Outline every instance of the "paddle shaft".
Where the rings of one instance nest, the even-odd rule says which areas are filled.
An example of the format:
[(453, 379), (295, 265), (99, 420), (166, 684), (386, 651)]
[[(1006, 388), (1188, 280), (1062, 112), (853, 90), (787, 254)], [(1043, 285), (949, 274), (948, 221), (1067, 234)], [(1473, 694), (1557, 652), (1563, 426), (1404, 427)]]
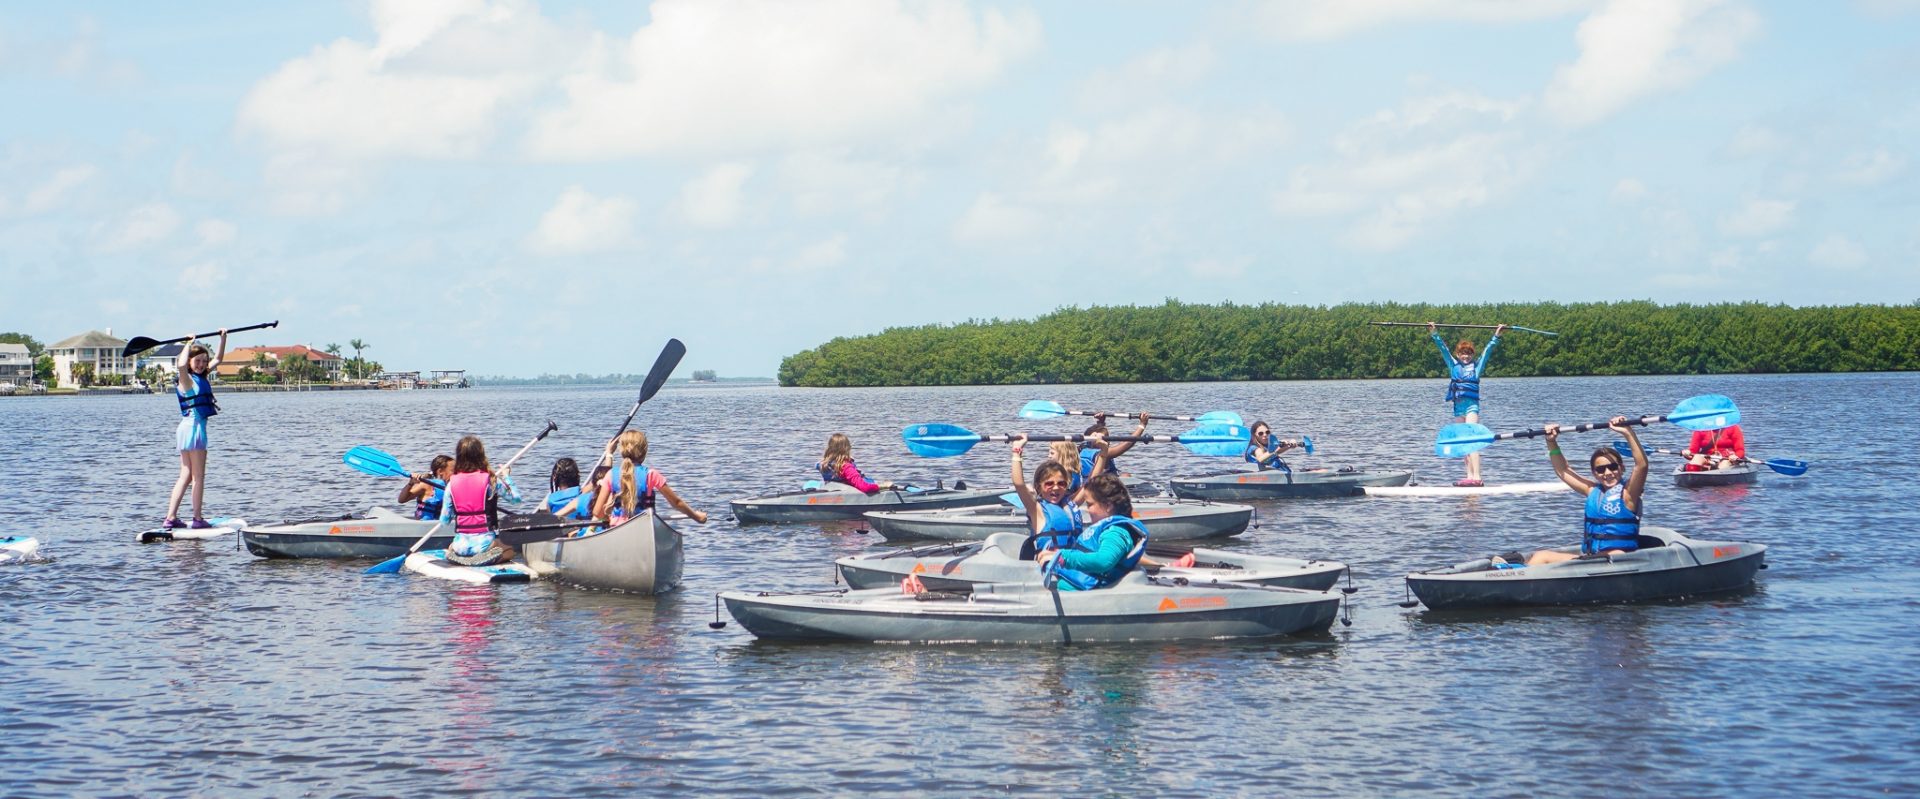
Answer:
[[(137, 337), (129, 341), (122, 353), (122, 357), (127, 357), (161, 345), (190, 341), (195, 339), (219, 335), (221, 331), (213, 331), (190, 336), (157, 341), (146, 337)], [(276, 328), (279, 321), (275, 321), (227, 329), (228, 334), (259, 329)]]
[[(1519, 438), (1531, 438), (1543, 436), (1547, 433), (1543, 427), (1521, 431), (1495, 434), (1490, 440), (1497, 441)], [(1558, 427), (1560, 433), (1589, 431), (1610, 428), (1610, 422), (1597, 422)], [(1626, 419), (1623, 424), (1630, 426), (1646, 426), (1654, 423), (1666, 421), (1669, 416), (1661, 415)]]
[[(1142, 412), (1099, 412), (1069, 409), (1063, 409), (1062, 414), (1072, 416), (1083, 416), (1090, 417), (1103, 416), (1115, 419), (1130, 419), (1137, 420)], [(1209, 421), (1199, 416), (1148, 413), (1149, 419), (1192, 422)]]
[[(1105, 436), (1103, 440), (1109, 442), (1163, 443), (1182, 443), (1180, 435), (1121, 435), (1119, 436)], [(1084, 442), (1093, 438), (1083, 434), (1066, 434), (1064, 435), (1027, 435), (1026, 440), (1030, 442)], [(977, 434), (979, 443), (1004, 443), (1012, 441), (1019, 434)]]
[[(659, 391), (667, 378), (677, 366), (685, 351), (684, 345), (677, 339), (670, 339), (657, 358), (645, 381), (635, 403), (612, 438), (616, 439), (627, 430), (642, 405)], [(610, 450), (604, 449), (587, 475), (588, 479), (606, 462), (611, 454)]]
[[(1433, 323), (1433, 327), (1448, 328), (1475, 329), (1498, 329), (1501, 325)], [(1411, 327), (1427, 327), (1429, 323), (1401, 322), (1370, 322), (1369, 325), (1380, 326)], [(1513, 325), (1504, 325), (1508, 329), (1529, 332), (1549, 336), (1558, 336), (1554, 332)]]

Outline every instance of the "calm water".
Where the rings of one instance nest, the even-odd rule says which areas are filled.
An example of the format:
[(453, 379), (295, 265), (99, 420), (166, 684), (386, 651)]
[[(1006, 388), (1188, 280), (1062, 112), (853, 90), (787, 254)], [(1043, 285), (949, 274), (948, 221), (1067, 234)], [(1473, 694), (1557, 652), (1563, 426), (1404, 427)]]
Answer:
[[(362, 577), (365, 563), (259, 560), (226, 540), (137, 546), (131, 532), (157, 523), (176, 469), (169, 397), (0, 400), (0, 484), (7, 532), (38, 534), (52, 562), (0, 567), (1, 736), (11, 756), (0, 794), (173, 796), (818, 794), (1409, 795), (1920, 794), (1920, 632), (1914, 467), (1920, 375), (1489, 380), (1489, 424), (1497, 430), (1664, 411), (1689, 394), (1724, 392), (1740, 402), (1755, 455), (1818, 461), (1806, 478), (1767, 475), (1758, 487), (1684, 493), (1656, 477), (1646, 495), (1650, 522), (1773, 546), (1757, 592), (1702, 602), (1448, 617), (1399, 608), (1403, 572), (1510, 549), (1575, 541), (1581, 501), (1570, 493), (1461, 500), (1355, 499), (1261, 505), (1258, 527), (1232, 546), (1263, 554), (1334, 557), (1355, 565), (1353, 624), (1316, 637), (1244, 643), (1059, 648), (811, 646), (759, 644), (737, 626), (708, 631), (717, 589), (818, 587), (829, 583), (833, 558), (880, 545), (856, 526), (735, 527), (725, 501), (799, 483), (831, 431), (847, 431), (870, 477), (1005, 482), (1006, 448), (983, 446), (950, 462), (914, 459), (897, 440), (902, 424), (941, 419), (988, 431), (1069, 431), (1070, 423), (1020, 423), (1012, 414), (1026, 400), (1192, 412), (1226, 408), (1317, 439), (1321, 454), (1294, 463), (1412, 467), (1429, 484), (1454, 478), (1459, 466), (1427, 454), (1443, 413), (1441, 381), (847, 390), (669, 388), (642, 410), (654, 464), (712, 523), (686, 526), (686, 585), (661, 599), (619, 596), (545, 585), (470, 588), (416, 577)], [(264, 520), (351, 511), (391, 500), (398, 484), (345, 469), (338, 456), (355, 443), (382, 447), (419, 467), (465, 432), (483, 435), (498, 463), (551, 417), (562, 427), (518, 468), (523, 486), (541, 483), (554, 456), (592, 457), (632, 402), (633, 389), (228, 395), (214, 423), (208, 513)], [(1486, 473), (1498, 481), (1551, 479), (1540, 444), (1527, 440), (1488, 449)], [(1160, 446), (1124, 458), (1133, 473), (1164, 478), (1224, 467)], [(1681, 448), (1684, 433), (1669, 426), (1648, 434), (1648, 444)], [(1591, 434), (1562, 439), (1574, 453), (1607, 440)]]

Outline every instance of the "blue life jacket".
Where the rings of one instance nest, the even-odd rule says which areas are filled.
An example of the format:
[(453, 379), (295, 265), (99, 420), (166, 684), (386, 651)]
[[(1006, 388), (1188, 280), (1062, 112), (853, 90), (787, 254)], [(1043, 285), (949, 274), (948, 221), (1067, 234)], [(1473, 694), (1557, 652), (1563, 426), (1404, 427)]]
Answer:
[(1589, 492), (1586, 504), (1582, 550), (1584, 554), (1596, 554), (1610, 549), (1635, 550), (1640, 527), (1640, 516), (1627, 507), (1624, 499), (1625, 475), (1612, 489), (1603, 491), (1597, 485)]
[(189, 377), (194, 384), (193, 394), (182, 394), (177, 385), (175, 389), (182, 417), (197, 415), (202, 419), (218, 414), (218, 408), (210, 382), (204, 375), (189, 373)]
[(574, 486), (550, 493), (545, 500), (547, 509), (550, 513), (559, 513), (561, 509), (574, 500), (579, 499), (573, 512), (566, 514), (563, 518), (578, 520), (591, 520), (591, 491), (583, 494), (581, 486)]
[(1132, 538), (1132, 544), (1125, 557), (1111, 570), (1097, 575), (1060, 565), (1057, 559), (1052, 562), (1052, 575), (1075, 590), (1091, 590), (1113, 585), (1133, 569), (1144, 554), (1148, 538), (1146, 527), (1137, 520), (1118, 515), (1108, 517), (1082, 531), (1067, 549), (1086, 551), (1097, 551), (1100, 539), (1110, 528), (1119, 527)]
[(1073, 540), (1083, 532), (1084, 526), (1076, 509), (1070, 504), (1055, 504), (1042, 499), (1037, 499), (1037, 504), (1044, 518), (1044, 523), (1034, 540), (1035, 550), (1060, 549), (1072, 546)]
[[(1091, 475), (1094, 465), (1102, 450), (1098, 448), (1083, 448), (1080, 452), (1080, 460), (1081, 464), (1080, 475), (1083, 477)], [(1108, 472), (1117, 475), (1122, 474), (1117, 462), (1117, 458), (1109, 458), (1107, 465)]]
[(1244, 454), (1245, 461), (1256, 464), (1260, 470), (1278, 470), (1290, 473), (1290, 467), (1273, 452), (1278, 446), (1278, 437), (1270, 434), (1266, 447), (1270, 453), (1265, 460), (1256, 457), (1255, 452), (1257, 445), (1250, 443)]
[(441, 516), (445, 499), (445, 483), (435, 480), (424, 481), (436, 489), (430, 498), (418, 501), (416, 507), (416, 519), (423, 520), (437, 520)]
[(1479, 389), (1480, 385), (1477, 363), (1461, 363), (1456, 358), (1449, 363), (1450, 378), (1447, 389), (1446, 400), (1451, 401), (1463, 399), (1476, 401), (1480, 399)]
[[(639, 493), (634, 512), (636, 516), (655, 507), (655, 496), (648, 484), (651, 470), (643, 464), (637, 464), (635, 476), (636, 489)], [(618, 497), (622, 474), (621, 462), (614, 465), (609, 473), (608, 490), (615, 496), (609, 511), (610, 520), (617, 524), (627, 517)]]
[(1078, 492), (1085, 482), (1085, 476), (1080, 472), (1070, 472), (1070, 478), (1069, 493)]

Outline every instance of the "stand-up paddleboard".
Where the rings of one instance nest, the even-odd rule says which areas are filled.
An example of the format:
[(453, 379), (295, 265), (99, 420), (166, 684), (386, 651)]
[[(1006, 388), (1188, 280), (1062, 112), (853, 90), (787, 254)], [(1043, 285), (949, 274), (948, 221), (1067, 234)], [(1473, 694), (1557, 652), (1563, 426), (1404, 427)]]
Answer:
[(523, 563), (511, 562), (482, 567), (466, 566), (451, 562), (445, 558), (446, 549), (420, 551), (407, 557), (403, 564), (403, 570), (435, 578), (477, 584), (523, 583), (532, 581), (537, 575), (533, 569)]
[(22, 536), (0, 536), (0, 562), (15, 560), (26, 560), (34, 558), (37, 554), (40, 543), (37, 538)]
[(233, 533), (247, 524), (246, 519), (236, 518), (216, 518), (208, 521), (214, 526), (209, 528), (197, 529), (178, 527), (171, 530), (155, 529), (139, 532), (137, 539), (139, 543), (161, 543), (182, 540), (196, 540), (213, 538)]
[(1367, 486), (1362, 489), (1367, 496), (1388, 497), (1457, 497), (1538, 493), (1547, 493), (1570, 490), (1562, 481), (1501, 484), (1469, 487), (1445, 485)]

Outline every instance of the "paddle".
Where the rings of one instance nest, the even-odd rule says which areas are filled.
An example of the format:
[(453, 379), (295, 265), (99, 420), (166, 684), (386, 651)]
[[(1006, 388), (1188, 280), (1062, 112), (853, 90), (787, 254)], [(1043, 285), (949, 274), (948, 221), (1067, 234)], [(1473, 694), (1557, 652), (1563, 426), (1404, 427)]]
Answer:
[[(196, 339), (219, 335), (220, 331), (213, 331), (195, 336), (183, 337), (164, 340), (157, 340), (143, 336), (136, 336), (125, 345), (122, 352), (122, 357), (128, 357), (155, 347), (166, 344), (184, 342)], [(238, 332), (277, 327), (277, 321), (227, 329), (225, 332), (229, 334)]]
[[(1238, 456), (1244, 453), (1250, 433), (1243, 425), (1201, 425), (1180, 435), (1109, 436), (1104, 439), (1109, 442), (1179, 443), (1198, 455), (1221, 457)], [(984, 442), (1007, 442), (1016, 436), (978, 434), (957, 425), (938, 423), (930, 423), (905, 427), (902, 436), (909, 450), (922, 457), (949, 457), (964, 454), (977, 444)], [(1088, 440), (1087, 435), (1029, 435), (1026, 440), (1034, 442), (1051, 442), (1058, 441), (1081, 442)]]
[[(1659, 416), (1646, 416), (1625, 421), (1629, 425), (1645, 425), (1665, 421), (1690, 430), (1712, 430), (1739, 424), (1740, 412), (1731, 399), (1722, 395), (1700, 395), (1681, 401), (1670, 414)], [(1497, 441), (1519, 438), (1531, 438), (1545, 435), (1543, 428), (1494, 435), (1486, 426), (1470, 423), (1446, 425), (1439, 432), (1433, 449), (1437, 457), (1461, 457), (1480, 450)], [(1605, 422), (1560, 427), (1561, 432), (1584, 432), (1609, 427)]]
[[(1758, 461), (1777, 473), (1790, 476), (1803, 475), (1811, 465), (1805, 461), (1786, 459), (1770, 459), (1763, 461)], [(1628, 458), (1632, 458), (1631, 447), (1624, 442), (1615, 441), (1612, 446)], [(1649, 448), (1647, 452), (1685, 457), (1687, 453), (1661, 448)], [(1716, 461), (1725, 459), (1721, 456), (1715, 455), (1711, 458)], [(1745, 459), (1752, 463), (1751, 459)]]
[[(406, 559), (420, 550), (425, 544), (442, 526), (442, 522), (438, 521), (402, 555), (377, 564), (366, 570), (365, 574), (398, 574)], [(521, 457), (536, 444), (558, 428), (550, 419), (543, 430), (510, 458), (498, 471), (506, 471)], [(450, 495), (447, 502), (451, 502)]]
[(411, 478), (412, 474), (393, 456), (381, 450), (366, 446), (356, 446), (343, 454), (343, 462), (354, 469), (370, 475), (384, 477), (404, 477)]
[[(1500, 325), (1472, 324), (1457, 324), (1435, 323), (1434, 327), (1447, 328), (1480, 329), (1497, 329)], [(1369, 325), (1380, 326), (1413, 327), (1427, 327), (1429, 323), (1399, 322), (1370, 322)], [(1514, 325), (1506, 325), (1506, 329), (1530, 332), (1547, 336), (1557, 336), (1557, 333)]]
[[(613, 437), (618, 438), (630, 425), (642, 404), (652, 398), (660, 390), (685, 354), (685, 345), (676, 338), (671, 338), (657, 357), (645, 380), (634, 404)], [(609, 453), (603, 449), (592, 470), (588, 470), (586, 474), (590, 475), (606, 462)]]
[(526, 544), (568, 537), (574, 529), (602, 524), (599, 520), (569, 521), (547, 511), (537, 511), (530, 514), (513, 514), (502, 519), (503, 525), (495, 530), (496, 540), (505, 545), (517, 548)]
[[(1019, 413), (1020, 418), (1033, 419), (1046, 419), (1067, 416), (1106, 416), (1116, 418), (1138, 418), (1140, 412), (1098, 412), (1067, 409), (1055, 402), (1044, 400), (1034, 400), (1024, 404)], [(1244, 423), (1239, 414), (1229, 411), (1213, 411), (1196, 416), (1180, 415), (1148, 414), (1150, 418), (1192, 422), (1203, 424), (1217, 424), (1240, 425)]]

